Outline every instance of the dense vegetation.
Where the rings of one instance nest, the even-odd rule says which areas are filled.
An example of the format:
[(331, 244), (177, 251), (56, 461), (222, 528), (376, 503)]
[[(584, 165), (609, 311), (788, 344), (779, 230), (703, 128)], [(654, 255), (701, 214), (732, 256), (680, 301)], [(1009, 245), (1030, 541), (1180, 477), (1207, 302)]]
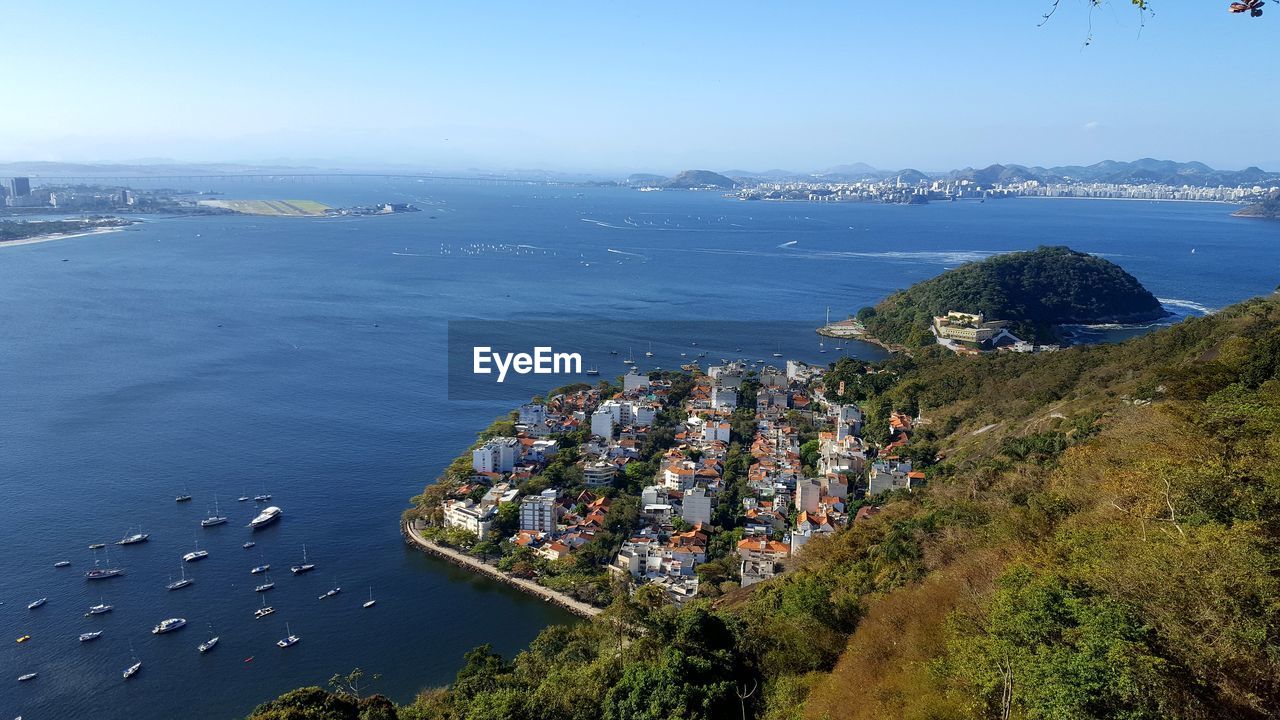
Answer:
[(1127, 272), (1107, 260), (1059, 246), (1006, 254), (967, 264), (893, 294), (874, 307), (863, 308), (857, 315), (874, 337), (892, 343), (917, 346), (933, 343), (929, 328), (933, 317), (952, 311), (983, 313), (990, 319), (1011, 321), (1011, 332), (1025, 340), (1053, 341), (1058, 325), (1071, 323), (1136, 322), (1153, 320), (1167, 315), (1155, 297)]
[(1053, 354), (958, 357), (935, 347), (873, 367), (847, 362), (836, 367), (849, 392), (873, 412), (898, 408), (924, 416), (908, 448), (927, 465), (928, 490), (890, 497), (876, 516), (828, 539), (812, 540), (787, 575), (678, 610), (645, 591), (621, 597), (597, 620), (571, 627), (550, 627), (511, 661), (483, 648), (472, 651), (451, 687), (426, 691), (405, 707), (312, 687), (283, 697), (257, 710), (254, 720), (498, 719), (834, 718), (1204, 719), (1272, 717), (1280, 703), (1280, 316), (1280, 298), (1247, 302), (1119, 345), (1076, 348)]
[(101, 228), (123, 226), (133, 223), (131, 221), (105, 217), (94, 217), (85, 219), (42, 221), (0, 221), (0, 242), (19, 240), (49, 235), (85, 232)]
[(1273, 191), (1261, 202), (1249, 205), (1233, 214), (1243, 217), (1258, 217), (1274, 219), (1280, 219), (1280, 191)]

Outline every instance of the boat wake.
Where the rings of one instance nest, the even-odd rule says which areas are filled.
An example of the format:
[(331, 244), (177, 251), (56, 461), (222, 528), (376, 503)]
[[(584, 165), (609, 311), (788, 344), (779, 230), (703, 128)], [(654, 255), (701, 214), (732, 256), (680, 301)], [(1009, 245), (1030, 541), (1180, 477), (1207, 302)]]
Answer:
[(647, 261), (648, 257), (644, 255), (637, 253), (623, 251), (611, 248), (607, 248), (607, 252), (625, 256), (638, 258)]
[(790, 248), (796, 245), (799, 241), (794, 240), (782, 243), (777, 246), (779, 248)]
[(599, 220), (588, 218), (580, 218), (580, 221), (585, 222), (606, 228), (615, 229), (622, 229), (626, 230), (635, 229), (631, 226), (623, 225), (624, 226), (615, 225)]
[(422, 254), (412, 253), (392, 252), (392, 255), (396, 256), (417, 257), (428, 257), (428, 255)]
[[(1156, 299), (1167, 309), (1177, 309), (1170, 311), (1184, 315), (1192, 313), (1197, 313), (1201, 315), (1208, 315), (1212, 314), (1216, 311), (1200, 303), (1188, 300), (1161, 298)], [(1182, 310), (1182, 313), (1178, 313), (1177, 310)]]

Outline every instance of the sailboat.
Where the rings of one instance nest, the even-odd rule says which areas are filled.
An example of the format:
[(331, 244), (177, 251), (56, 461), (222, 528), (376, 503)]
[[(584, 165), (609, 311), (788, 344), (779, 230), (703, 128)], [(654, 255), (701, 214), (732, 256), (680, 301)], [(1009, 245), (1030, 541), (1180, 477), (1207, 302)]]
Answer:
[(99, 604), (90, 607), (84, 617), (88, 617), (92, 615), (99, 615), (111, 612), (115, 606), (106, 604), (100, 600)]
[(272, 495), (265, 490), (265, 481), (263, 484), (263, 492), (252, 499), (256, 502), (263, 502), (268, 501), (272, 499)]
[(121, 546), (136, 544), (146, 542), (149, 538), (149, 534), (141, 532), (139, 527), (139, 532), (131, 534), (127, 534), (114, 544)]
[(645, 354), (646, 357), (653, 357), (654, 353), (652, 351), (652, 343), (650, 342), (648, 346), (648, 349)]
[(19, 682), (26, 682), (36, 678), (38, 675), (38, 673), (32, 672), (19, 676), (18, 679)]
[(175, 497), (175, 502), (182, 503), (191, 501), (192, 497), (187, 491), (184, 486), (184, 489), (182, 493)]
[(274, 608), (266, 605), (266, 596), (263, 594), (262, 607), (254, 611), (255, 619), (260, 619), (275, 612)]
[(291, 566), (291, 572), (296, 575), (307, 573), (315, 569), (315, 565), (308, 562), (305, 543), (303, 546), (303, 561), (299, 564)]
[(220, 510), (215, 493), (215, 508), (213, 514), (205, 519), (201, 520), (201, 527), (210, 527), (227, 523), (229, 518), (220, 515)]
[(598, 376), (600, 373), (596, 366), (593, 365), (588, 369), (584, 373), (588, 376)]
[[(215, 647), (220, 639), (219, 636), (213, 635), (212, 637), (199, 645), (198, 648), (199, 652), (203, 654), (209, 651)], [(211, 622), (209, 625), (210, 634), (213, 632)]]
[(370, 585), (369, 592), (369, 599), (361, 606), (364, 608), (368, 608), (373, 607), (376, 603), (372, 595), (371, 587)]
[(123, 672), (123, 679), (127, 680), (134, 676), (141, 669), (142, 663), (137, 657), (134, 651), (131, 643), (130, 642), (131, 655), (134, 663)]
[(256, 586), (255, 588), (255, 592), (262, 593), (269, 591), (275, 587), (275, 583), (269, 579), (269, 576), (266, 576), (264, 583)]
[(93, 631), (80, 634), (79, 639), (80, 642), (88, 642), (96, 639), (101, 635), (103, 631)]
[(208, 557), (208, 551), (199, 549), (198, 544), (198, 537), (195, 541), (195, 545), (196, 549), (194, 551), (184, 554), (182, 558), (185, 562), (194, 562)]
[(631, 347), (629, 345), (629, 351), (628, 358), (623, 360), (623, 364), (630, 365), (634, 365), (635, 363), (633, 356), (633, 352)]
[(181, 575), (181, 579), (177, 581), (172, 581), (166, 585), (167, 590), (173, 591), (190, 585), (195, 581), (192, 579), (185, 578), (185, 566), (180, 566)]
[(119, 576), (124, 574), (124, 569), (117, 567), (110, 567), (110, 561), (107, 555), (107, 561), (108, 567), (100, 568), (95, 551), (95, 558), (94, 569), (86, 572), (85, 575), (86, 580), (99, 580)]
[(288, 623), (286, 623), (286, 628), (287, 636), (277, 642), (277, 645), (282, 648), (290, 647), (300, 641), (300, 637), (292, 633)]

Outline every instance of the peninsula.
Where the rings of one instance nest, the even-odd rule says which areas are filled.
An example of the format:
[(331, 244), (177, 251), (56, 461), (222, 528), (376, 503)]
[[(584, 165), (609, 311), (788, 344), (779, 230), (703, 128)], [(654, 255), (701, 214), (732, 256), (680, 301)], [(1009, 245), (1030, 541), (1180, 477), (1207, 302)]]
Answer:
[(21, 245), (115, 231), (133, 224), (137, 221), (107, 216), (95, 216), (81, 219), (14, 221), (0, 221), (0, 247), (12, 245)]

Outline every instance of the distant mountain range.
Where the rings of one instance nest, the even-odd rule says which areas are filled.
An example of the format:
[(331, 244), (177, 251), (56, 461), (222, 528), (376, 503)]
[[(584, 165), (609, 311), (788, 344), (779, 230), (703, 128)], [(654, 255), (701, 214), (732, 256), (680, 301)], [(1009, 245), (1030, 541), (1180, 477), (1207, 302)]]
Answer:
[(1022, 182), (1032, 180), (1048, 183), (1069, 181), (1136, 184), (1149, 183), (1200, 186), (1269, 184), (1280, 182), (1280, 173), (1265, 171), (1255, 166), (1239, 170), (1217, 170), (1201, 162), (1182, 162), (1144, 158), (1129, 162), (1108, 160), (1085, 166), (1074, 165), (1050, 167), (993, 164), (982, 168), (968, 167), (951, 171), (926, 173), (914, 169), (882, 170), (863, 163), (840, 165), (808, 173), (790, 173), (778, 170), (755, 173), (740, 171), (728, 171), (724, 174), (744, 183), (786, 181), (849, 182), (863, 180), (887, 180), (899, 177), (907, 184), (936, 179), (969, 180), (981, 185)]

